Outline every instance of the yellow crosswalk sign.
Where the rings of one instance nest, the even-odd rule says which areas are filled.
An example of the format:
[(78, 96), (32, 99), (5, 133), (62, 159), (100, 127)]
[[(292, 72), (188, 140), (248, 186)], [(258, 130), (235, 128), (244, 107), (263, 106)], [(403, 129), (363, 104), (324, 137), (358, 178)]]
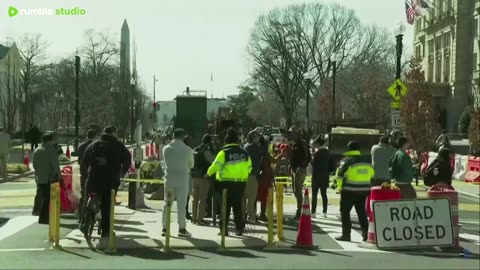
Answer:
[(387, 90), (394, 99), (396, 101), (400, 101), (407, 93), (408, 89), (406, 85), (399, 79), (397, 79)]

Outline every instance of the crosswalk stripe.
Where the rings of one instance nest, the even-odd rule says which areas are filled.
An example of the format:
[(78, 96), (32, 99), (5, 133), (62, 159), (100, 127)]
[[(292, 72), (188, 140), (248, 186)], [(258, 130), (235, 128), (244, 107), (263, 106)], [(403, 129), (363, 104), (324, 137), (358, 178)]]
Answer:
[(468, 240), (474, 241), (474, 244), (478, 246), (480, 246), (480, 236), (478, 235), (474, 235), (465, 233), (461, 233), (459, 234), (460, 238), (462, 238)]
[(7, 222), (4, 226), (0, 227), (0, 240), (2, 240), (26, 228), (35, 223), (38, 219), (38, 217), (32, 216), (19, 216), (21, 217), (16, 217), (7, 221)]

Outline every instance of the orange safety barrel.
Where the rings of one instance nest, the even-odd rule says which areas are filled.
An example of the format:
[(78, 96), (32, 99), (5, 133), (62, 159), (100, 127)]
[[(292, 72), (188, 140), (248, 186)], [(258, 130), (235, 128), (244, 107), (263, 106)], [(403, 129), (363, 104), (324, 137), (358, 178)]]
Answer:
[(450, 200), (451, 210), (452, 222), (455, 241), (455, 247), (459, 247), (459, 231), (460, 227), (459, 222), (458, 194), (452, 186), (448, 185), (434, 185), (428, 190), (427, 195), (428, 198), (436, 199), (437, 198), (447, 198)]
[(380, 201), (401, 200), (401, 194), (399, 189), (385, 188), (381, 186), (371, 187), (371, 192), (367, 199), (366, 204), (366, 209), (369, 216), (368, 239), (368, 243), (376, 244), (375, 225), (374, 221), (373, 204), (376, 201)]

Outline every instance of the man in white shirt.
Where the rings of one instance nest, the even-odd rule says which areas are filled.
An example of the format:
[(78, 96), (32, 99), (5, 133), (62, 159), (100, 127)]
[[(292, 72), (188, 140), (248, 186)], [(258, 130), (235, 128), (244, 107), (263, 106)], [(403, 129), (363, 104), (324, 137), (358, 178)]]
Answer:
[(1, 126), (0, 128), (0, 177), (7, 178), (8, 175), (7, 170), (8, 156), (9, 150), (10, 138), (9, 134), (5, 133), (3, 128)]
[[(165, 186), (165, 202), (167, 202), (168, 195), (168, 191), (170, 191), (172, 195), (172, 202), (175, 198), (177, 202), (177, 207), (179, 230), (178, 237), (190, 237), (191, 235), (186, 229), (186, 212), (187, 196), (189, 193), (189, 186), (190, 172), (194, 164), (194, 157), (192, 148), (191, 148), (184, 143), (185, 133), (183, 129), (176, 129), (174, 132), (174, 140), (164, 147), (163, 154), (166, 166)], [(163, 211), (163, 225), (162, 236), (166, 236), (167, 207), (167, 203), (165, 203)]]

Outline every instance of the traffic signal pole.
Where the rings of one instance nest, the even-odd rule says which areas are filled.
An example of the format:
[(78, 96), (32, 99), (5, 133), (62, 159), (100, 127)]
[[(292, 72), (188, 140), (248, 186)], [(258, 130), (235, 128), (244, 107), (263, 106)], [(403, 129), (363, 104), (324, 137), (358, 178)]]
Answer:
[(155, 131), (156, 127), (156, 99), (155, 94), (156, 78), (154, 74), (153, 79), (153, 128)]

